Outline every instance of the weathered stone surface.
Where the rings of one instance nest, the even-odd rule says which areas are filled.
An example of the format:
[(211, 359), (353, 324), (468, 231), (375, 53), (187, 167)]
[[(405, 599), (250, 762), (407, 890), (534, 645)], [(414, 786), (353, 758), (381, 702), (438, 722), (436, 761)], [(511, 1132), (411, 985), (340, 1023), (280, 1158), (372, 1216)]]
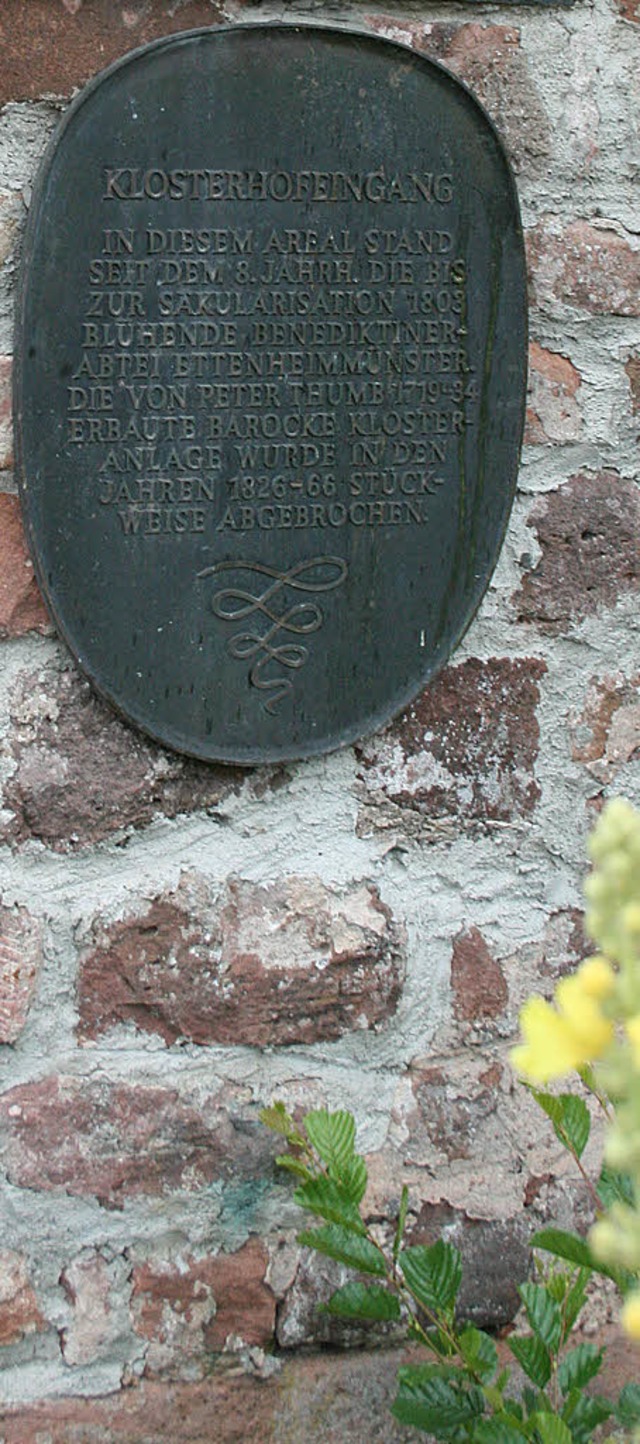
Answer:
[(529, 233), (527, 239), (532, 303), (555, 314), (558, 302), (595, 315), (640, 316), (640, 251), (616, 230), (597, 226), (585, 220), (578, 220), (565, 227), (556, 218), (546, 218)]
[(599, 784), (606, 786), (612, 782), (621, 768), (640, 755), (640, 673), (630, 678), (618, 672), (592, 678), (588, 687), (582, 712), (570, 719), (573, 759), (582, 763)]
[[(10, 259), (15, 248), (20, 226), (25, 214), (24, 205), (19, 193), (11, 190), (0, 190), (0, 267), (4, 267), (5, 263)], [(11, 408), (11, 397), (8, 389), (7, 364), (9, 358), (5, 356), (3, 360), (3, 399), (1, 408), (3, 421), (6, 425), (7, 414), (6, 410), (7, 400)], [(4, 438), (7, 439), (7, 431)]]
[(68, 95), (109, 63), (133, 48), (162, 35), (216, 23), (222, 8), (210, 0), (182, 0), (177, 7), (174, 0), (86, 0), (65, 0), (64, 5), (48, 0), (4, 0), (0, 12), (0, 106), (10, 100), (32, 99), (44, 94)]
[(510, 1143), (501, 1136), (504, 1131), (500, 1110), (503, 1069), (501, 1062), (463, 1058), (455, 1068), (450, 1062), (434, 1064), (419, 1059), (411, 1068), (410, 1079), (414, 1102), (414, 1114), (410, 1122), (410, 1134), (405, 1153), (410, 1162), (424, 1163), (428, 1157), (432, 1165), (437, 1159), (448, 1164), (478, 1158), (493, 1159), (495, 1165), (509, 1151)]
[(17, 1342), (27, 1335), (44, 1329), (46, 1324), (38, 1305), (34, 1290), (31, 1284), (25, 1259), (21, 1255), (9, 1250), (1, 1250), (0, 1255), (0, 1345), (9, 1345)]
[(7, 355), (0, 355), (0, 470), (5, 470), (11, 468), (13, 464), (12, 408), (12, 357)]
[(177, 892), (156, 898), (143, 914), (106, 928), (94, 925), (92, 946), (82, 958), (79, 985), (80, 1032), (93, 1038), (115, 1023), (131, 1021), (144, 1030), (159, 1033), (168, 1044), (180, 1037), (199, 1043), (274, 1045), (311, 1042), (338, 1037), (348, 1031), (380, 1025), (394, 1011), (401, 987), (403, 935), (372, 885), (355, 883), (346, 889), (327, 888), (318, 878), (291, 878), (263, 886), (239, 879), (230, 880), (216, 905), (202, 880), (185, 878)]
[(11, 701), (12, 730), (6, 746), (15, 769), (5, 786), (3, 804), (13, 815), (1, 834), (3, 840), (22, 842), (32, 837), (61, 852), (95, 843), (123, 829), (145, 827), (155, 816), (173, 816), (216, 807), (244, 779), (241, 770), (202, 764), (170, 754), (133, 731), (96, 697), (88, 682), (71, 669), (61, 670), (53, 663), (39, 671), (22, 673)]
[[(144, 1381), (107, 1398), (61, 1400), (6, 1410), (2, 1420), (4, 1444), (161, 1444), (245, 1444), (254, 1438), (264, 1444), (371, 1444), (417, 1444), (426, 1436), (395, 1422), (389, 1411), (395, 1394), (397, 1370), (404, 1363), (421, 1361), (421, 1351), (392, 1350), (342, 1354), (325, 1351), (315, 1356), (286, 1358), (278, 1376), (262, 1380), (219, 1369), (202, 1382), (185, 1385)], [(624, 1383), (637, 1380), (637, 1346), (619, 1336), (610, 1338), (603, 1373), (597, 1384), (606, 1395), (617, 1394)], [(509, 1361), (505, 1344), (498, 1343), (502, 1363)]]
[(18, 499), (15, 495), (0, 493), (0, 638), (15, 638), (33, 630), (42, 633), (51, 631), (52, 627), (35, 579), (33, 565), (28, 554), (21, 518)]
[(531, 1266), (531, 1254), (527, 1240), (530, 1225), (524, 1217), (499, 1221), (473, 1218), (445, 1203), (423, 1205), (407, 1240), (412, 1245), (422, 1244), (431, 1245), (441, 1238), (457, 1247), (462, 1255), (463, 1271), (457, 1310), (458, 1318), (482, 1329), (498, 1330), (511, 1322), (521, 1307), (518, 1285), (528, 1277)]
[(76, 1257), (63, 1272), (60, 1281), (72, 1308), (72, 1321), (61, 1333), (61, 1349), (66, 1364), (70, 1366), (86, 1365), (106, 1354), (119, 1336), (121, 1326), (117, 1303), (113, 1265), (96, 1249), (88, 1249)]
[(461, 24), (436, 21), (426, 22), (385, 14), (367, 16), (368, 25), (388, 38), (408, 44), (432, 58), (441, 61), (468, 85), (487, 110), (505, 142), (516, 172), (539, 173), (552, 146), (549, 119), (528, 61), (521, 48), (519, 30), (513, 26), (470, 22)]
[(521, 50), (519, 32), (516, 27), (470, 22), (457, 27), (449, 39), (445, 25), (442, 46), (437, 26), (432, 27), (431, 35), (425, 38), (424, 51), (440, 59), (467, 84), (489, 113), (504, 141), (516, 173), (540, 174), (551, 148), (551, 136), (549, 119), (526, 57)]
[(263, 1347), (273, 1342), (275, 1327), (275, 1298), (264, 1280), (268, 1259), (266, 1249), (258, 1239), (252, 1238), (236, 1253), (197, 1260), (191, 1257), (174, 1260), (151, 1260), (135, 1264), (133, 1272), (132, 1317), (137, 1333), (148, 1342), (145, 1364), (145, 1377), (200, 1378), (209, 1370), (211, 1354), (222, 1352), (229, 1339), (237, 1349), (240, 1340), (249, 1347)]
[(264, 1444), (356, 1444), (417, 1444), (425, 1437), (394, 1421), (389, 1409), (394, 1397), (398, 1367), (409, 1360), (406, 1349), (371, 1353), (330, 1354), (286, 1360), (278, 1376), (258, 1379), (222, 1368), (199, 1383), (179, 1384), (144, 1381), (107, 1398), (61, 1400), (8, 1410), (2, 1416), (4, 1444), (166, 1444), (245, 1444), (254, 1439)]
[(0, 1139), (8, 1176), (16, 1185), (41, 1191), (61, 1190), (72, 1195), (94, 1196), (107, 1207), (120, 1207), (128, 1197), (159, 1196), (178, 1189), (191, 1191), (215, 1179), (254, 1180), (267, 1172), (275, 1149), (267, 1132), (238, 1105), (232, 1089), (225, 1096), (199, 1100), (181, 1097), (175, 1089), (53, 1076), (15, 1087), (0, 1097)]
[(536, 712), (539, 696), (539, 682), (546, 671), (545, 663), (537, 659), (475, 658), (447, 667), (388, 729), (360, 745), (361, 773), (368, 793), (431, 815), (455, 817), (458, 825), (491, 820), (506, 820), (532, 812), (540, 792), (533, 772), (540, 738)]
[(579, 908), (565, 908), (552, 913), (547, 921), (542, 938), (539, 942), (524, 945), (510, 960), (512, 972), (519, 977), (526, 973), (528, 979), (524, 984), (524, 990), (527, 995), (535, 984), (535, 978), (543, 979), (548, 978), (555, 980), (574, 970), (590, 951), (590, 946), (584, 930), (584, 915)]
[(625, 369), (629, 382), (631, 397), (631, 406), (632, 412), (635, 416), (640, 410), (640, 354), (634, 354), (628, 358), (625, 365)]
[(451, 981), (454, 1017), (459, 1021), (473, 1023), (498, 1017), (504, 1010), (508, 1001), (508, 988), (500, 963), (494, 957), (477, 926), (460, 932), (454, 940), (451, 967)]
[(637, 0), (616, 0), (617, 7), (624, 19), (637, 23), (640, 23), (640, 5)]
[(14, 1043), (20, 1035), (25, 1024), (35, 993), (43, 959), (42, 930), (40, 923), (30, 915), (26, 909), (0, 905), (0, 1043)]
[(567, 357), (544, 349), (533, 341), (529, 349), (529, 387), (524, 442), (530, 445), (561, 444), (577, 440), (582, 432), (582, 421), (577, 396), (581, 383), (581, 375)]
[(389, 1343), (394, 1336), (403, 1337), (403, 1330), (391, 1325), (381, 1325), (376, 1323), (342, 1319), (323, 1312), (323, 1307), (337, 1289), (354, 1280), (353, 1271), (317, 1252), (303, 1248), (294, 1277), (278, 1305), (276, 1335), (278, 1346), (285, 1350), (311, 1346), (348, 1349), (379, 1346), (382, 1341)]
[(519, 621), (534, 622), (545, 632), (554, 633), (565, 629), (571, 621), (577, 622), (607, 606), (614, 606), (622, 593), (637, 589), (640, 577), (640, 489), (614, 471), (603, 471), (595, 474), (579, 473), (557, 490), (547, 494), (534, 504), (528, 524), (535, 531), (542, 555), (524, 579), (513, 599)]

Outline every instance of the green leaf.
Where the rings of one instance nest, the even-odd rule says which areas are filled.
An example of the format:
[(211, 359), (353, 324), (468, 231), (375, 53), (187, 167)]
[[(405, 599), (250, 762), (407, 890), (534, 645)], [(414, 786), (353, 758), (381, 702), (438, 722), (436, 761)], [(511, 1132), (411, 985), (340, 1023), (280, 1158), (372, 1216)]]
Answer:
[(386, 1274), (385, 1259), (380, 1249), (368, 1239), (338, 1224), (330, 1223), (317, 1229), (304, 1231), (298, 1235), (298, 1242), (309, 1247), (359, 1271), (382, 1277)]
[(548, 1290), (543, 1286), (525, 1282), (518, 1289), (525, 1306), (530, 1325), (534, 1333), (551, 1353), (556, 1353), (560, 1345), (562, 1334), (562, 1315), (559, 1305), (550, 1295)]
[(597, 1192), (606, 1210), (616, 1202), (622, 1202), (634, 1206), (634, 1192), (632, 1180), (627, 1174), (613, 1170), (604, 1163), (597, 1184)]
[(322, 1160), (337, 1177), (341, 1177), (342, 1170), (352, 1159), (355, 1147), (355, 1120), (349, 1112), (342, 1110), (331, 1113), (323, 1109), (308, 1112), (304, 1121), (306, 1132), (311, 1143)]
[(284, 1154), (276, 1156), (275, 1162), (282, 1168), (305, 1180), (309, 1179), (313, 1176), (307, 1166), (298, 1158), (291, 1154)]
[(615, 1410), (615, 1417), (624, 1428), (631, 1429), (640, 1422), (640, 1384), (630, 1383), (621, 1390)]
[(398, 1219), (395, 1234), (393, 1248), (393, 1261), (397, 1261), (405, 1229), (408, 1208), (409, 1196), (409, 1191), (406, 1183), (402, 1189)]
[(276, 1101), (271, 1105), (260, 1110), (259, 1117), (261, 1122), (272, 1131), (284, 1137), (290, 1142), (297, 1146), (304, 1143), (304, 1139), (298, 1128), (294, 1119), (288, 1112), (282, 1102)]
[(565, 1296), (563, 1309), (564, 1327), (564, 1340), (568, 1337), (579, 1315), (584, 1304), (587, 1287), (592, 1273), (591, 1269), (580, 1268)]
[(530, 1336), (524, 1337), (513, 1336), (509, 1338), (508, 1343), (511, 1352), (521, 1366), (528, 1378), (539, 1388), (544, 1388), (551, 1377), (551, 1359), (548, 1351), (539, 1338)]
[(471, 1326), (464, 1329), (460, 1335), (458, 1341), (460, 1352), (468, 1368), (481, 1379), (483, 1383), (488, 1383), (493, 1377), (496, 1371), (498, 1363), (498, 1355), (496, 1346), (491, 1336), (476, 1328)]
[(358, 1155), (354, 1155), (352, 1159), (342, 1167), (339, 1181), (341, 1186), (354, 1204), (358, 1207), (366, 1191), (368, 1176), (364, 1159)]
[(379, 1285), (366, 1285), (358, 1281), (354, 1281), (337, 1290), (326, 1305), (321, 1306), (321, 1311), (339, 1317), (384, 1321), (394, 1321), (400, 1318), (400, 1305), (397, 1297), (387, 1289)]
[(567, 1395), (573, 1389), (583, 1389), (588, 1382), (597, 1375), (602, 1365), (603, 1357), (603, 1351), (588, 1343), (582, 1343), (565, 1355), (559, 1366), (557, 1373), (558, 1384), (563, 1395)]
[(620, 1268), (595, 1260), (586, 1241), (571, 1233), (551, 1228), (538, 1231), (531, 1239), (531, 1246), (539, 1248), (588, 1270), (590, 1274), (594, 1272), (612, 1279), (623, 1292), (634, 1282), (634, 1276)]
[(580, 1393), (575, 1408), (571, 1411), (570, 1422), (570, 1430), (573, 1440), (573, 1444), (587, 1444), (594, 1430), (611, 1416), (614, 1407), (603, 1396)]
[(574, 1234), (557, 1228), (545, 1228), (538, 1231), (532, 1236), (530, 1243), (532, 1247), (539, 1248), (575, 1265), (592, 1270), (593, 1262), (587, 1241)]
[(454, 1246), (439, 1240), (432, 1246), (415, 1246), (402, 1250), (399, 1255), (399, 1261), (407, 1284), (417, 1302), (430, 1312), (447, 1311), (454, 1305), (462, 1276), (462, 1266), (460, 1253)]
[(509, 1415), (498, 1415), (488, 1419), (480, 1418), (474, 1426), (474, 1432), (473, 1436), (474, 1444), (521, 1444), (522, 1440), (527, 1438), (526, 1432), (518, 1426), (517, 1420)]
[(428, 1378), (424, 1378), (424, 1370), (415, 1371), (408, 1367), (400, 1370), (398, 1376), (398, 1392), (392, 1408), (392, 1413), (400, 1422), (432, 1433), (437, 1438), (449, 1440), (452, 1432), (480, 1417), (484, 1411), (485, 1400), (481, 1391), (475, 1386), (465, 1387), (462, 1381), (454, 1381), (437, 1373)]
[(303, 1208), (331, 1222), (339, 1224), (353, 1232), (364, 1235), (367, 1231), (357, 1208), (341, 1186), (325, 1175), (310, 1179), (295, 1189), (294, 1200)]
[(589, 1111), (585, 1102), (571, 1093), (555, 1095), (544, 1091), (530, 1088), (532, 1095), (552, 1122), (556, 1135), (561, 1143), (580, 1158), (589, 1138), (591, 1122)]
[(531, 1416), (529, 1423), (535, 1428), (541, 1444), (573, 1444), (572, 1433), (566, 1423), (555, 1414), (539, 1411)]

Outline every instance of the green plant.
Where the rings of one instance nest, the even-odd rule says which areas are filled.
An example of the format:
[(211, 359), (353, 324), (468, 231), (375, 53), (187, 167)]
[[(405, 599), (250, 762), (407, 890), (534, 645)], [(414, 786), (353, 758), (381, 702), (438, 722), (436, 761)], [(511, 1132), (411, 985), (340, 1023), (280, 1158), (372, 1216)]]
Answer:
[[(587, 884), (590, 932), (602, 950), (559, 984), (553, 1005), (540, 998), (530, 999), (521, 1013), (525, 1041), (513, 1054), (514, 1064), (585, 1180), (597, 1220), (588, 1239), (553, 1227), (540, 1230), (532, 1239), (535, 1278), (519, 1287), (529, 1330), (510, 1337), (506, 1344), (527, 1382), (517, 1391), (510, 1366), (500, 1367), (497, 1345), (488, 1333), (460, 1322), (455, 1311), (463, 1270), (459, 1251), (443, 1239), (430, 1246), (405, 1244), (409, 1197), (404, 1187), (393, 1240), (387, 1241), (368, 1226), (362, 1207), (367, 1185), (365, 1159), (357, 1153), (354, 1118), (347, 1112), (311, 1111), (298, 1123), (279, 1101), (263, 1111), (261, 1120), (287, 1144), (277, 1162), (296, 1177), (295, 1202), (322, 1222), (298, 1235), (301, 1243), (353, 1269), (358, 1277), (337, 1290), (324, 1308), (339, 1318), (405, 1326), (409, 1337), (423, 1346), (429, 1361), (400, 1368), (393, 1412), (399, 1420), (443, 1440), (479, 1444), (584, 1444), (608, 1421), (640, 1440), (640, 1385), (628, 1384), (613, 1402), (592, 1391), (603, 1362), (603, 1350), (572, 1338), (592, 1272), (613, 1280), (626, 1302), (622, 1321), (631, 1337), (640, 1337), (640, 841), (640, 818), (627, 803), (615, 802), (604, 811), (591, 842), (594, 870)], [(591, 1115), (584, 1097), (571, 1092), (553, 1093), (537, 1085), (576, 1069), (582, 1088), (605, 1113), (608, 1125), (605, 1160), (595, 1183), (582, 1161), (591, 1130)]]
[[(277, 1161), (298, 1179), (294, 1197), (299, 1206), (321, 1220), (320, 1226), (299, 1233), (299, 1242), (352, 1268), (359, 1277), (339, 1288), (324, 1307), (329, 1314), (343, 1319), (405, 1324), (408, 1336), (425, 1347), (431, 1361), (401, 1367), (393, 1413), (402, 1422), (447, 1441), (473, 1440), (475, 1444), (572, 1444), (585, 1444), (600, 1425), (613, 1416), (624, 1428), (640, 1423), (640, 1386), (627, 1385), (615, 1404), (584, 1389), (599, 1374), (604, 1354), (589, 1342), (572, 1346), (571, 1335), (581, 1309), (594, 1262), (583, 1239), (546, 1229), (532, 1241), (563, 1262), (536, 1266), (537, 1279), (519, 1287), (530, 1330), (507, 1341), (528, 1382), (517, 1398), (509, 1368), (500, 1368), (496, 1344), (488, 1333), (457, 1321), (456, 1304), (462, 1276), (460, 1251), (441, 1240), (430, 1246), (406, 1246), (404, 1236), (409, 1198), (405, 1187), (393, 1240), (388, 1247), (368, 1226), (361, 1208), (368, 1180), (364, 1159), (356, 1151), (354, 1118), (347, 1112), (311, 1111), (299, 1124), (279, 1101), (263, 1111), (262, 1121), (285, 1140), (288, 1149)], [(588, 1111), (582, 1101), (537, 1094), (539, 1103), (549, 1112), (559, 1137), (579, 1158), (588, 1138)]]

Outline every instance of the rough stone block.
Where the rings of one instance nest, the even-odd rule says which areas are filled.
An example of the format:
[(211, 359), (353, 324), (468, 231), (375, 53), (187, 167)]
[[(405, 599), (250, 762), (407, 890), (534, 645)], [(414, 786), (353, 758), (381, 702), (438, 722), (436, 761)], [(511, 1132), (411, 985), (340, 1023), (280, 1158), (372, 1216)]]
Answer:
[(76, 0), (53, 3), (49, 0), (4, 0), (0, 12), (0, 106), (11, 100), (27, 100), (43, 95), (69, 95), (97, 72), (128, 51), (162, 35), (216, 23), (223, 9), (211, 0), (183, 0), (176, 6), (175, 0)]
[(621, 768), (640, 755), (640, 673), (630, 678), (619, 672), (591, 678), (582, 712), (570, 719), (573, 759), (582, 763), (601, 786), (611, 785)]
[(83, 956), (79, 987), (81, 1034), (94, 1038), (114, 1023), (132, 1021), (143, 1030), (159, 1033), (168, 1044), (180, 1037), (199, 1043), (274, 1045), (314, 1042), (334, 1038), (352, 1030), (377, 1026), (393, 1013), (401, 988), (403, 935), (372, 885), (356, 883), (345, 889), (328, 888), (317, 878), (293, 878), (262, 886), (232, 878), (217, 905), (202, 881), (185, 879), (177, 892), (156, 898), (143, 913), (106, 928), (94, 925), (94, 945)]
[(9, 1179), (18, 1186), (39, 1191), (60, 1190), (72, 1195), (96, 1197), (105, 1207), (120, 1208), (128, 1197), (159, 1196), (178, 1190), (192, 1191), (214, 1180), (254, 1181), (269, 1169), (275, 1148), (265, 1130), (241, 1108), (232, 1088), (224, 1095), (203, 1100), (182, 1096), (174, 1089), (54, 1076), (14, 1087), (0, 1097), (0, 1142)]
[(462, 1255), (463, 1271), (457, 1309), (458, 1318), (481, 1329), (498, 1330), (512, 1322), (521, 1307), (518, 1285), (527, 1279), (531, 1266), (531, 1254), (528, 1244), (529, 1223), (524, 1216), (503, 1221), (472, 1218), (463, 1211), (442, 1203), (423, 1205), (406, 1241), (412, 1245), (431, 1245), (441, 1238), (457, 1247)]
[(539, 683), (547, 668), (538, 658), (513, 659), (493, 657), (485, 662), (475, 658), (447, 667), (385, 731), (358, 746), (362, 776), (368, 793), (435, 817), (454, 817), (459, 826), (494, 820), (506, 821), (531, 813), (539, 797), (539, 788), (533, 772), (540, 739), (536, 711), (539, 700)]
[(453, 999), (453, 1013), (457, 1021), (474, 1023), (498, 1017), (503, 1013), (508, 1001), (508, 986), (499, 961), (494, 957), (480, 931), (476, 926), (460, 932), (454, 940), (451, 967), (451, 983)]
[(9, 1250), (1, 1250), (0, 1255), (0, 1346), (14, 1344), (29, 1334), (42, 1331), (46, 1326), (30, 1281), (26, 1260), (21, 1255)]
[(114, 1266), (96, 1249), (88, 1249), (75, 1258), (62, 1273), (60, 1281), (69, 1301), (72, 1312), (71, 1323), (61, 1331), (61, 1350), (66, 1364), (71, 1367), (87, 1365), (106, 1355), (119, 1337), (121, 1329), (117, 1284), (121, 1282), (114, 1277)]
[(40, 923), (23, 908), (14, 908), (0, 905), (0, 1043), (15, 1043), (22, 1032), (35, 994), (43, 959), (42, 932)]
[(35, 579), (34, 568), (28, 553), (21, 517), (18, 499), (15, 495), (0, 493), (0, 638), (15, 638), (32, 631), (43, 633), (50, 632), (52, 627)]
[(593, 315), (640, 316), (640, 250), (616, 229), (598, 226), (586, 220), (575, 221), (564, 227), (557, 218), (548, 217), (528, 233), (527, 241), (532, 303), (555, 314), (559, 303)]
[(521, 47), (519, 30), (515, 27), (471, 21), (466, 23), (416, 20), (386, 14), (367, 16), (369, 26), (389, 38), (411, 46), (432, 58), (442, 62), (468, 85), (486, 109), (503, 138), (516, 172), (536, 175), (540, 173), (551, 150), (551, 130), (548, 116), (528, 60)]
[(244, 774), (238, 769), (199, 763), (168, 753), (127, 726), (94, 693), (89, 683), (71, 668), (62, 671), (53, 663), (39, 670), (21, 674), (11, 700), (12, 729), (6, 747), (15, 767), (5, 786), (3, 804), (13, 816), (1, 832), (2, 840), (22, 842), (32, 837), (61, 852), (93, 844), (121, 830), (146, 826), (155, 816), (171, 816), (214, 808), (243, 781)]
[(149, 1343), (145, 1359), (145, 1377), (200, 1378), (210, 1369), (210, 1355), (223, 1351), (229, 1340), (237, 1350), (240, 1341), (248, 1347), (265, 1347), (273, 1341), (275, 1326), (275, 1299), (265, 1280), (268, 1257), (263, 1244), (255, 1237), (235, 1253), (196, 1260), (192, 1257), (162, 1260), (153, 1259), (135, 1264), (133, 1271), (132, 1316), (136, 1332)]
[(536, 535), (541, 551), (540, 559), (526, 575), (513, 599), (519, 621), (535, 622), (541, 630), (552, 634), (565, 630), (571, 621), (578, 622), (605, 607), (613, 607), (623, 592), (637, 590), (640, 578), (640, 492), (637, 485), (613, 471), (577, 474), (561, 487), (539, 499), (534, 505), (528, 523)]
[(567, 357), (544, 349), (533, 341), (529, 349), (529, 385), (524, 442), (530, 445), (561, 444), (576, 441), (581, 436), (582, 420), (577, 394), (581, 385), (581, 375)]

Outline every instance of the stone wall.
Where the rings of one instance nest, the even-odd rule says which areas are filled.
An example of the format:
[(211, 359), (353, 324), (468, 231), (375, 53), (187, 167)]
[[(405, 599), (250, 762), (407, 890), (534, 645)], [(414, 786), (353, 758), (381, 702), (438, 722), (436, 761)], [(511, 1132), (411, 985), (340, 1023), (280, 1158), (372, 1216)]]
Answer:
[[(475, 1321), (499, 1327), (512, 1318), (527, 1262), (526, 1235), (542, 1217), (579, 1221), (585, 1203), (562, 1158), (510, 1073), (507, 1057), (521, 1000), (534, 988), (548, 992), (585, 952), (580, 899), (587, 831), (604, 798), (618, 791), (639, 800), (640, 705), (637, 595), (639, 566), (640, 254), (633, 185), (637, 170), (640, 57), (636, 0), (579, 0), (570, 8), (449, 4), (266, 4), (225, 0), (4, 0), (0, 14), (0, 872), (0, 1384), (5, 1444), (123, 1439), (320, 1441), (405, 1439), (384, 1414), (394, 1362), (361, 1353), (289, 1363), (301, 1345), (363, 1344), (314, 1310), (337, 1276), (299, 1252), (290, 1188), (278, 1178), (258, 1109), (277, 1095), (294, 1108), (346, 1106), (355, 1112), (370, 1174), (367, 1209), (383, 1228), (392, 1220), (403, 1180), (410, 1185), (413, 1241), (447, 1230), (466, 1255), (465, 1309)], [(26, 553), (12, 475), (10, 395), (13, 290), (31, 184), (46, 141), (74, 91), (119, 53), (169, 31), (287, 14), (366, 26), (440, 60), (471, 86), (499, 127), (517, 172), (531, 269), (530, 405), (518, 495), (498, 568), (479, 614), (447, 669), (385, 732), (319, 761), (244, 771), (181, 760), (135, 734), (93, 695), (49, 625)], [(332, 1400), (336, 1387), (350, 1412), (347, 1424)]]

